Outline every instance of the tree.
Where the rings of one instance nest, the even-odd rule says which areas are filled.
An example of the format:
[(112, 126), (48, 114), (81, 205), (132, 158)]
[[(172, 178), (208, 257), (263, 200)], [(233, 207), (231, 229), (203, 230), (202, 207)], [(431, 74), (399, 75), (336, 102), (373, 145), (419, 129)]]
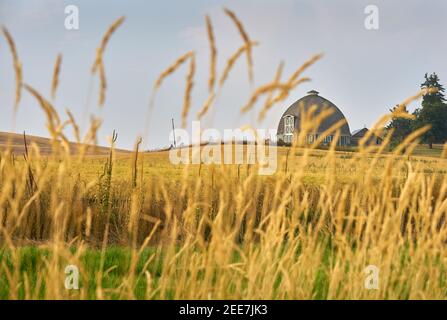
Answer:
[[(414, 120), (409, 118), (399, 117), (393, 117), (391, 121), (386, 128), (388, 130), (393, 130), (392, 139), (392, 145), (396, 145), (400, 143), (411, 133), (414, 128)], [(397, 106), (389, 110), (393, 114), (399, 107), (399, 105), (395, 105)], [(402, 111), (408, 113), (406, 106), (404, 106)]]
[[(424, 83), (421, 84), (421, 89), (426, 90), (427, 90), (427, 94), (424, 95), (423, 103), (426, 102), (442, 102), (444, 103), (446, 101), (444, 93), (445, 91), (444, 86), (439, 83), (440, 79), (436, 73), (432, 73), (429, 77), (427, 73), (425, 75), (425, 79)], [(434, 90), (428, 90), (430, 89), (436, 89)]]
[(429, 76), (425, 73), (425, 81), (421, 85), (421, 89), (426, 90), (426, 92), (423, 97), (421, 108), (416, 109), (414, 114), (416, 118), (415, 123), (415, 128), (419, 128), (429, 124), (431, 127), (422, 137), (422, 141), (428, 144), (429, 148), (432, 149), (434, 143), (444, 143), (447, 139), (447, 106), (445, 102), (444, 92), (445, 90), (443, 86), (439, 83), (439, 78), (435, 72)]

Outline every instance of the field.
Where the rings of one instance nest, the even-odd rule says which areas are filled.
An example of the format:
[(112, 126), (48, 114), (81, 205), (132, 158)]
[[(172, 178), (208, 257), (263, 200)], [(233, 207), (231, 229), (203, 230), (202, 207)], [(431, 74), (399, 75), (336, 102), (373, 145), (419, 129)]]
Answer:
[[(398, 145), (390, 149), (392, 132), (386, 132), (381, 146), (367, 146), (368, 135), (355, 150), (337, 150), (336, 145), (340, 124), (336, 123), (311, 144), (304, 143), (307, 132), (314, 132), (327, 114), (303, 114), (304, 121), (291, 147), (273, 147), (278, 154), (276, 171), (271, 175), (259, 175), (260, 164), (171, 164), (168, 151), (142, 152), (138, 142), (132, 152), (115, 150), (116, 134), (111, 135), (110, 148), (93, 148), (101, 121), (92, 115), (90, 128), (81, 136), (78, 124), (68, 110), (66, 121), (58, 112), (53, 99), (46, 98), (23, 80), (22, 65), (11, 34), (3, 27), (3, 33), (11, 52), (16, 86), (14, 109), (18, 109), (21, 93), (32, 95), (46, 116), (49, 139), (11, 134), (0, 134), (0, 298), (5, 299), (447, 299), (447, 175), (447, 145), (439, 145), (430, 150), (420, 144), (421, 136), (430, 128), (424, 127), (410, 134)], [(230, 9), (223, 10), (245, 42), (228, 60), (219, 78), (216, 72), (216, 46), (210, 17), (206, 18), (211, 62), (208, 97), (197, 114), (199, 120), (208, 112), (237, 60), (246, 54), (249, 79), (253, 78), (253, 62), (251, 52), (258, 43), (250, 39), (242, 23)], [(275, 105), (281, 104), (298, 85), (310, 79), (301, 75), (323, 56), (318, 54), (303, 63), (287, 80), (282, 80), (282, 63), (278, 69), (275, 80), (254, 89), (249, 100), (239, 112), (244, 113), (255, 108), (257, 101), (266, 98), (258, 113), (260, 119)], [(163, 81), (184, 64), (188, 65), (181, 117), (183, 128), (190, 118), (191, 96), (196, 66), (195, 51), (189, 51), (164, 70), (154, 84), (149, 108), (155, 108), (154, 98)], [(103, 60), (107, 43), (125, 20), (122, 16), (110, 26), (99, 44), (90, 74), (99, 78), (99, 107), (105, 104), (107, 85)], [(378, 132), (393, 118), (411, 116), (402, 111), (404, 106), (422, 97), (423, 91), (405, 101), (391, 114), (384, 115), (370, 131)], [(56, 92), (61, 70), (59, 58), (53, 72), (52, 95)], [(322, 138), (330, 134), (335, 135), (331, 145), (321, 151)], [(69, 142), (67, 129), (72, 129), (75, 143)]]
[[(112, 155), (112, 169), (108, 172), (109, 158), (104, 156), (86, 157), (81, 163), (74, 158), (63, 166), (49, 159), (33, 162), (32, 170), (36, 181), (46, 180), (39, 188), (41, 192), (30, 201), (26, 183), (25, 190), (15, 189), (15, 195), (5, 172), (13, 171), (26, 182), (28, 167), (24, 161), (17, 160), (13, 167), (6, 158), (2, 156), (2, 203), (3, 239), (0, 294), (1, 298), (147, 299), (212, 298), (251, 299), (338, 299), (377, 298), (396, 299), (429, 298), (446, 299), (445, 248), (446, 160), (432, 157), (400, 156), (386, 152), (382, 154), (317, 150), (302, 148), (278, 148), (278, 170), (274, 176), (258, 177), (254, 165), (201, 166), (171, 165), (167, 152), (142, 153), (127, 156), (119, 153)], [(365, 290), (364, 285), (364, 268), (372, 263), (380, 268), (381, 281), (379, 290)], [(64, 289), (65, 267), (72, 264), (80, 267), (80, 290)]]

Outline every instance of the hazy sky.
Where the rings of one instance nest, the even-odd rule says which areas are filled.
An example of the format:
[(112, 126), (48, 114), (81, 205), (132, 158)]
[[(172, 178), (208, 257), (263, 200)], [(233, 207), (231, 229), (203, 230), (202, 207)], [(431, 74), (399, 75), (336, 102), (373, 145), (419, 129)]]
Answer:
[[(196, 50), (198, 63), (190, 120), (192, 120), (206, 97), (209, 65), (209, 51), (204, 20), (205, 13), (210, 15), (214, 25), (218, 48), (219, 70), (223, 68), (225, 60), (243, 43), (232, 22), (222, 12), (223, 5), (233, 9), (242, 20), (251, 38), (261, 43), (254, 51), (255, 84), (251, 88), (248, 82), (245, 58), (239, 61), (217, 102), (213, 126), (220, 129), (237, 127), (249, 123), (255, 125), (253, 113), (240, 117), (239, 109), (249, 98), (251, 89), (274, 78), (275, 71), (280, 61), (285, 60), (284, 75), (288, 76), (312, 54), (323, 52), (325, 57), (305, 73), (313, 80), (296, 89), (287, 100), (269, 113), (265, 122), (256, 126), (264, 128), (276, 128), (280, 116), (290, 104), (312, 89), (318, 90), (322, 96), (334, 102), (347, 117), (351, 130), (371, 125), (391, 107), (418, 91), (425, 72), (437, 72), (443, 82), (447, 82), (447, 42), (444, 34), (447, 29), (447, 2), (443, 0), (368, 1), (358, 0), (296, 0), (208, 1), (86, 0), (80, 1), (34, 0), (0, 0), (0, 24), (7, 26), (14, 38), (23, 67), (25, 81), (49, 97), (53, 65), (57, 54), (63, 54), (60, 85), (55, 105), (60, 112), (69, 107), (79, 120), (88, 119), (85, 114), (93, 113), (105, 119), (99, 135), (100, 141), (103, 145), (114, 128), (119, 132), (118, 147), (131, 148), (137, 135), (144, 132), (145, 119), (151, 88), (158, 74), (179, 56), (190, 50)], [(150, 147), (167, 146), (172, 116), (179, 125), (187, 70), (184, 66), (176, 75), (167, 79), (158, 95), (150, 123), (148, 141)], [(12, 127), (12, 112), (14, 96), (14, 75), (5, 39), (0, 37), (0, 131), (10, 131)], [(97, 106), (98, 80), (90, 76), (90, 68), (98, 45), (109, 24), (121, 15), (126, 15), (126, 21), (112, 37), (105, 54), (105, 62), (108, 85), (105, 106), (101, 109)], [(30, 134), (47, 136), (44, 114), (28, 93), (24, 92), (14, 130), (18, 132), (25, 130)], [(80, 30), (65, 30), (65, 6), (71, 4), (78, 6), (80, 15)], [(369, 3), (379, 7), (379, 30), (366, 30), (364, 26), (365, 8)]]

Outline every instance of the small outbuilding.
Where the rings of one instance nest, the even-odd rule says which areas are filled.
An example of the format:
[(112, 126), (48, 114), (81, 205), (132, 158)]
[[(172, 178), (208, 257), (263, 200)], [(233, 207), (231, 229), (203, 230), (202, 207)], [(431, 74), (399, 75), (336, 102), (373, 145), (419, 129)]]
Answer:
[[(356, 130), (352, 132), (351, 140), (351, 144), (354, 146), (358, 146), (360, 141), (369, 131), (370, 130), (365, 127), (364, 128)], [(368, 139), (365, 144), (368, 145), (379, 145), (382, 143), (383, 139), (379, 136), (374, 133), (372, 133)]]

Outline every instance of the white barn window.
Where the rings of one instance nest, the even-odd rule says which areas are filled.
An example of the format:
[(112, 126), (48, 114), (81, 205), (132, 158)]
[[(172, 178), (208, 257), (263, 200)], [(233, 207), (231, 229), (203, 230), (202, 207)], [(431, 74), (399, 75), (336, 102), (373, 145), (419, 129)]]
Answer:
[(328, 143), (332, 142), (333, 136), (331, 135), (327, 135), (329, 136), (325, 136), (323, 140), (324, 143)]
[(294, 128), (294, 117), (292, 116), (286, 116), (284, 119), (284, 133), (287, 134), (293, 134)]
[(284, 117), (284, 142), (288, 143), (292, 143), (294, 130), (294, 116), (290, 115), (288, 115)]

